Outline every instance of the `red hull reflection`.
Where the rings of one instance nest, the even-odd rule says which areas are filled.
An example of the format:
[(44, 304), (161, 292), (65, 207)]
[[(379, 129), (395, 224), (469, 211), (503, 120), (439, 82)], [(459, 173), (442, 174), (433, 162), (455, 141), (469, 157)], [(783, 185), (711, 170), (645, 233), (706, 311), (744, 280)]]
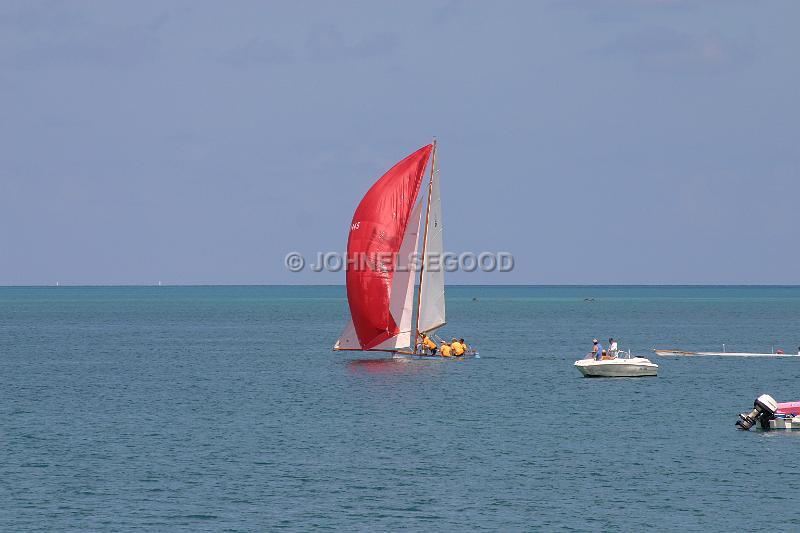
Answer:
[(353, 373), (382, 374), (413, 374), (421, 372), (429, 372), (439, 366), (440, 360), (427, 360), (399, 358), (381, 358), (377, 359), (359, 359), (348, 361), (347, 366), (348, 370)]

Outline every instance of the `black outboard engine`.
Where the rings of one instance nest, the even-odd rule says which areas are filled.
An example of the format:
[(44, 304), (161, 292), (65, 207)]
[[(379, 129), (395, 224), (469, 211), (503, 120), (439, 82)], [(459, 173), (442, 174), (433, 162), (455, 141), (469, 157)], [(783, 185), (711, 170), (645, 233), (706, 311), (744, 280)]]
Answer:
[(736, 426), (744, 430), (749, 430), (757, 421), (761, 420), (762, 427), (768, 427), (769, 420), (773, 418), (778, 408), (777, 403), (770, 395), (763, 394), (754, 401), (754, 409), (749, 413), (743, 413), (739, 415), (739, 419), (736, 423)]

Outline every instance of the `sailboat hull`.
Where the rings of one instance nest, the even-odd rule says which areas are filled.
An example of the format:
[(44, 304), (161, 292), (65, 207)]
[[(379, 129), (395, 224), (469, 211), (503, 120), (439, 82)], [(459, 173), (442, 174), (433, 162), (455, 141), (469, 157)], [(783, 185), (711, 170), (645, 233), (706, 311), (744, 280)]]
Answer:
[(410, 354), (396, 353), (392, 356), (395, 358), (414, 359), (428, 359), (443, 360), (448, 359), (457, 360), (461, 360), (469, 358), (480, 358), (480, 355), (478, 351), (469, 351), (461, 356), (450, 356), (446, 357), (438, 354), (434, 355), (422, 354), (421, 353), (415, 354)]

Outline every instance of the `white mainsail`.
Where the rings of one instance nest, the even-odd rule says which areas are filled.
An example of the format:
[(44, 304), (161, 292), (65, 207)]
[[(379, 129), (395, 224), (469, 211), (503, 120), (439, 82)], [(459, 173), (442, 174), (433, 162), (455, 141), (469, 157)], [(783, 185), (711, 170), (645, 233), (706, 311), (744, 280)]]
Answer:
[[(370, 349), (392, 351), (411, 347), (411, 328), (413, 299), (414, 277), (412, 270), (412, 262), (417, 253), (420, 227), (422, 200), (419, 200), (412, 212), (404, 237), (399, 250), (390, 297), (389, 308), (399, 328), (399, 334)], [(350, 320), (334, 346), (334, 350), (362, 350), (352, 320)]]
[(423, 270), (420, 277), (420, 286), (418, 328), (419, 333), (428, 333), (446, 324), (445, 307), (443, 250), (443, 234), (442, 211), (438, 172), (434, 170), (431, 177), (426, 230), (427, 234), (424, 238), (425, 245), (423, 250), (424, 260)]

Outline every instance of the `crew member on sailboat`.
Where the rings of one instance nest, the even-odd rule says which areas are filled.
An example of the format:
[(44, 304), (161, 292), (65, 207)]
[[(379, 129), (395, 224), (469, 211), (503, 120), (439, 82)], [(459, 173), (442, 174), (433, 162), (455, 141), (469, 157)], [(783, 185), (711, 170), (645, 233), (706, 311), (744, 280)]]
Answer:
[(451, 347), (455, 356), (463, 356), (465, 352), (464, 348), (456, 338), (453, 338), (451, 343)]
[(451, 357), (452, 355), (452, 350), (451, 346), (444, 342), (443, 341), (440, 348), (440, 352), (443, 358), (444, 357)]
[(421, 349), (427, 348), (429, 351), (431, 356), (436, 355), (437, 347), (436, 343), (432, 340), (426, 335), (422, 334), (418, 334), (421, 339)]

